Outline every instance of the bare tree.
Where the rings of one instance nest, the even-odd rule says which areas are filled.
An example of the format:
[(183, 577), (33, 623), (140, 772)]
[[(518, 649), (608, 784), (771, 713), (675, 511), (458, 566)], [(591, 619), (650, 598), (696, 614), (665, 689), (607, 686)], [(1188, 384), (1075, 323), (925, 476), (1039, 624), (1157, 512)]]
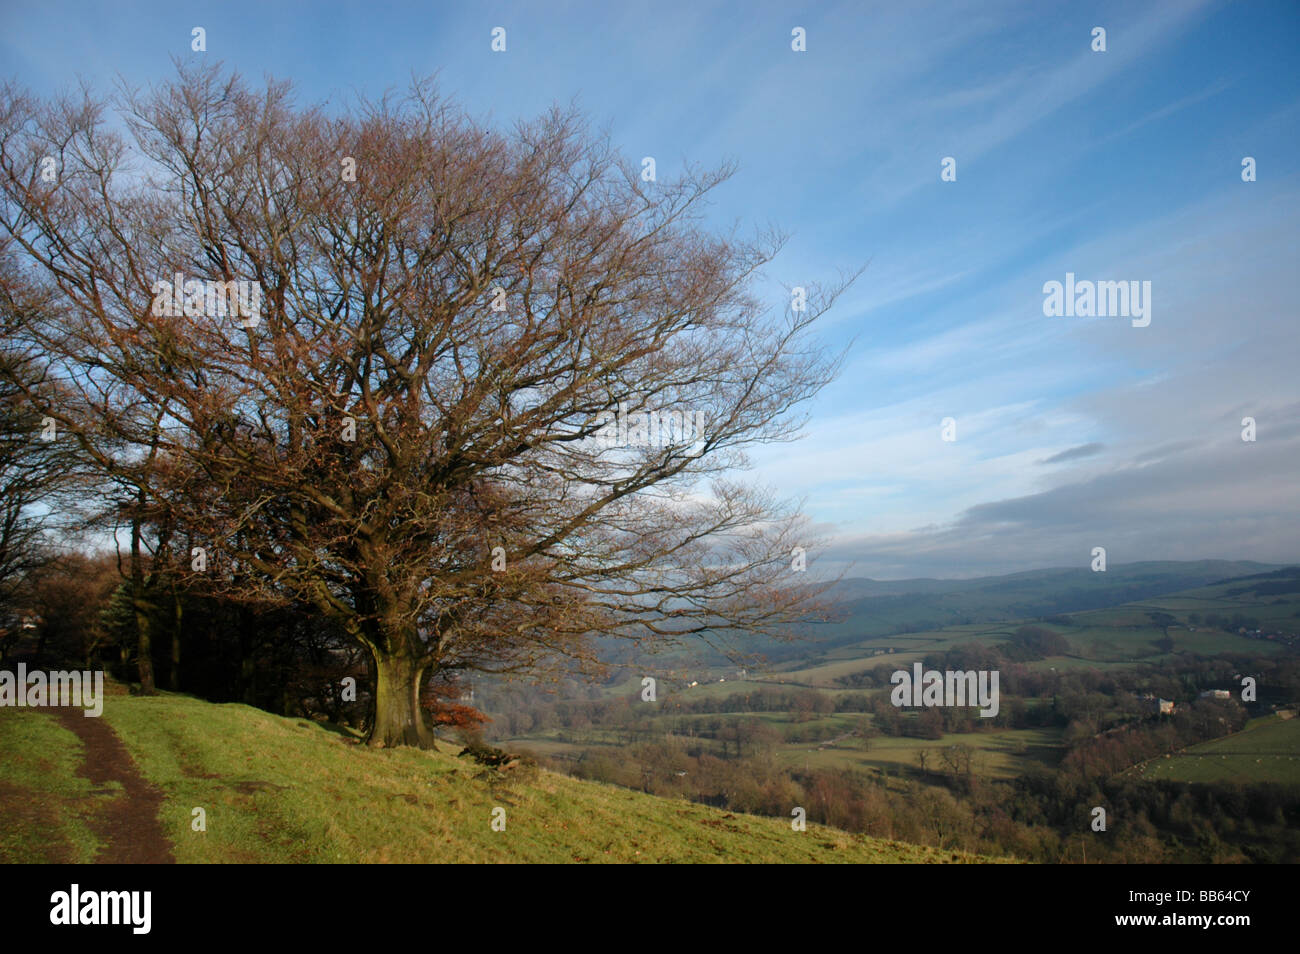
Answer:
[[(714, 235), (699, 224), (703, 199), (731, 172), (688, 170), (676, 181), (647, 181), (573, 113), (556, 111), (503, 133), (474, 123), (425, 84), (338, 115), (296, 106), (287, 83), (255, 91), (215, 68), (190, 72), (151, 94), (119, 94), (128, 136), (106, 129), (106, 106), (89, 96), (41, 105), (10, 89), (0, 105), (1, 232), (15, 251), (0, 279), (48, 307), (29, 309), (23, 328), (48, 355), (61, 393), (51, 408), (103, 474), (137, 490), (136, 508), (204, 551), (204, 572), (232, 598), (300, 600), (336, 622), (374, 658), (376, 715), (371, 744), (432, 744), (417, 701), (428, 674), (468, 670), (519, 672), (595, 662), (594, 635), (647, 642), (782, 633), (807, 614), (811, 587), (792, 568), (792, 550), (812, 544), (797, 508), (731, 478), (752, 445), (795, 438), (803, 421), (794, 413), (838, 368), (806, 335), (852, 276), (827, 289), (810, 284), (776, 317), (752, 293), (753, 280), (784, 242), (779, 233)], [(41, 181), (44, 156), (55, 159), (57, 183)]]
[(0, 285), (0, 660), (4, 659), (34, 609), (29, 586), (24, 589), (32, 573), (55, 555), (46, 536), (51, 510), (58, 508), (58, 495), (70, 483), (69, 461), (56, 441), (56, 422), (42, 414), (33, 397), (44, 390), (42, 361), (16, 342), (15, 310), (5, 288)]

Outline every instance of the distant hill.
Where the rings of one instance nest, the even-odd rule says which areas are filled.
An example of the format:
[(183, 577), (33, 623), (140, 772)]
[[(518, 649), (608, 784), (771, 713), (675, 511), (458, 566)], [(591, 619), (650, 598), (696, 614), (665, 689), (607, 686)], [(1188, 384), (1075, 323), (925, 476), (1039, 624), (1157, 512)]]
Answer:
[(1107, 608), (1217, 583), (1259, 578), (1262, 585), (1289, 586), (1288, 568), (1247, 561), (1204, 560), (1200, 561), (1154, 561), (1109, 566), (1105, 572), (1094, 572), (1087, 567), (1041, 569), (1000, 576), (961, 580), (917, 579), (894, 581), (848, 579), (838, 582), (827, 595), (842, 616), (838, 622), (806, 626), (798, 643), (752, 642), (745, 647), (774, 661), (792, 659), (871, 637), (935, 630), (949, 626), (1053, 616), (1059, 614)]
[(1226, 595), (1235, 596), (1248, 594), (1258, 597), (1300, 593), (1300, 566), (1290, 566), (1279, 570), (1242, 577), (1224, 579), (1218, 582), (1223, 584), (1234, 583), (1239, 585), (1229, 587), (1226, 591)]
[(956, 580), (919, 578), (897, 581), (879, 581), (861, 578), (844, 579), (832, 591), (837, 598), (847, 599), (906, 594), (947, 593), (982, 591), (1016, 591), (1032, 593), (1042, 588), (1055, 589), (1064, 586), (1078, 586), (1092, 592), (1105, 592), (1137, 585), (1165, 586), (1174, 584), (1186, 589), (1241, 578), (1276, 578), (1296, 575), (1300, 567), (1241, 561), (1203, 560), (1199, 561), (1152, 561), (1127, 564), (1111, 564), (1105, 572), (1095, 572), (1087, 567), (1049, 568), (996, 576)]

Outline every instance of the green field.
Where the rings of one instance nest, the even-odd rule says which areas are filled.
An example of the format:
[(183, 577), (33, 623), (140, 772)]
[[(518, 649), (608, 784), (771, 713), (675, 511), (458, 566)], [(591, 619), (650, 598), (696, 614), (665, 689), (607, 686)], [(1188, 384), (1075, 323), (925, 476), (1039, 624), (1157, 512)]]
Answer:
[[(859, 643), (838, 647), (818, 657), (815, 663), (786, 666), (767, 677), (765, 681), (821, 688), (834, 688), (841, 677), (885, 665), (903, 668), (923, 659), (927, 654), (948, 649), (963, 643), (974, 642), (1003, 642), (1011, 635), (1006, 627), (982, 625), (955, 627), (950, 629), (867, 639)], [(872, 651), (885, 648), (896, 651), (873, 656)]]
[(830, 745), (803, 744), (783, 747), (778, 754), (779, 760), (793, 767), (859, 769), (908, 774), (920, 774), (917, 754), (923, 750), (930, 753), (929, 772), (940, 771), (939, 754), (947, 746), (964, 745), (974, 750), (972, 773), (989, 778), (1011, 778), (1022, 774), (1030, 764), (1049, 767), (1057, 764), (1063, 751), (1060, 730), (1038, 728), (943, 735), (940, 739), (931, 740), (903, 737), (873, 737), (865, 747), (860, 739), (852, 738)]
[(1300, 719), (1268, 717), (1254, 720), (1243, 732), (1190, 747), (1184, 751), (1147, 762), (1132, 771), (1142, 779), (1193, 782), (1237, 782), (1245, 784), (1261, 782), (1300, 784)]

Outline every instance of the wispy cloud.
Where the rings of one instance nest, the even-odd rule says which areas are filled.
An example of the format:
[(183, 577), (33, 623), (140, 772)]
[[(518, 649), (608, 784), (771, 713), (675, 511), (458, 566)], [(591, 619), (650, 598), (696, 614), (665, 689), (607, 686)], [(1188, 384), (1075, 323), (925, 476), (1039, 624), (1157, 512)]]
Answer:
[(1069, 461), (1096, 455), (1104, 449), (1105, 445), (1101, 443), (1093, 442), (1066, 450), (1039, 461), (1040, 464), (1047, 465)]

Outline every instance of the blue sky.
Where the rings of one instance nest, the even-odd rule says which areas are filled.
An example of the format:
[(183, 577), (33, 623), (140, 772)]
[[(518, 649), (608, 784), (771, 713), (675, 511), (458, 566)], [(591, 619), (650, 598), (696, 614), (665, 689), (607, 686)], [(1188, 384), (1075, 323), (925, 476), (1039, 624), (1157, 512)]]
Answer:
[[(1290, 3), (935, 3), (876, 4), (342, 3), (223, 3), (4, 4), (0, 17), (0, 71), (45, 95), (83, 78), (105, 91), (119, 73), (134, 85), (171, 77), (171, 57), (216, 59), (254, 79), (267, 73), (296, 81), (304, 100), (347, 100), (355, 90), (372, 95), (436, 70), (443, 90), (475, 114), (501, 123), (538, 114), (554, 102), (579, 104), (632, 157), (655, 156), (661, 178), (688, 161), (708, 166), (733, 158), (741, 169), (715, 196), (715, 223), (776, 223), (794, 234), (762, 286), (780, 309), (790, 285), (833, 280), (839, 270), (870, 265), (821, 328), (828, 346), (852, 345), (843, 375), (819, 395), (802, 441), (753, 454), (753, 478), (797, 498), (832, 541), (821, 565), (879, 578), (980, 575), (1046, 566), (1088, 565), (1092, 546), (1106, 546), (1110, 562), (1221, 557), (1276, 562), (1300, 560), (1300, 402), (1297, 241), (1300, 230), (1300, 4)], [(1043, 283), (1079, 279), (1152, 281), (1152, 322), (1043, 316)], [(206, 28), (207, 53), (190, 52), (192, 27)], [(494, 26), (507, 28), (505, 53), (489, 49)], [(1242, 182), (1242, 157), (1255, 157), (1258, 181)], [(1257, 441), (1241, 441), (1242, 417), (1256, 418)], [(956, 159), (956, 182), (940, 181), (940, 160)], [(806, 29), (807, 52), (790, 50), (793, 27)], [(1106, 52), (1091, 50), (1093, 27), (1106, 28)], [(956, 441), (941, 441), (942, 418), (956, 419)]]

